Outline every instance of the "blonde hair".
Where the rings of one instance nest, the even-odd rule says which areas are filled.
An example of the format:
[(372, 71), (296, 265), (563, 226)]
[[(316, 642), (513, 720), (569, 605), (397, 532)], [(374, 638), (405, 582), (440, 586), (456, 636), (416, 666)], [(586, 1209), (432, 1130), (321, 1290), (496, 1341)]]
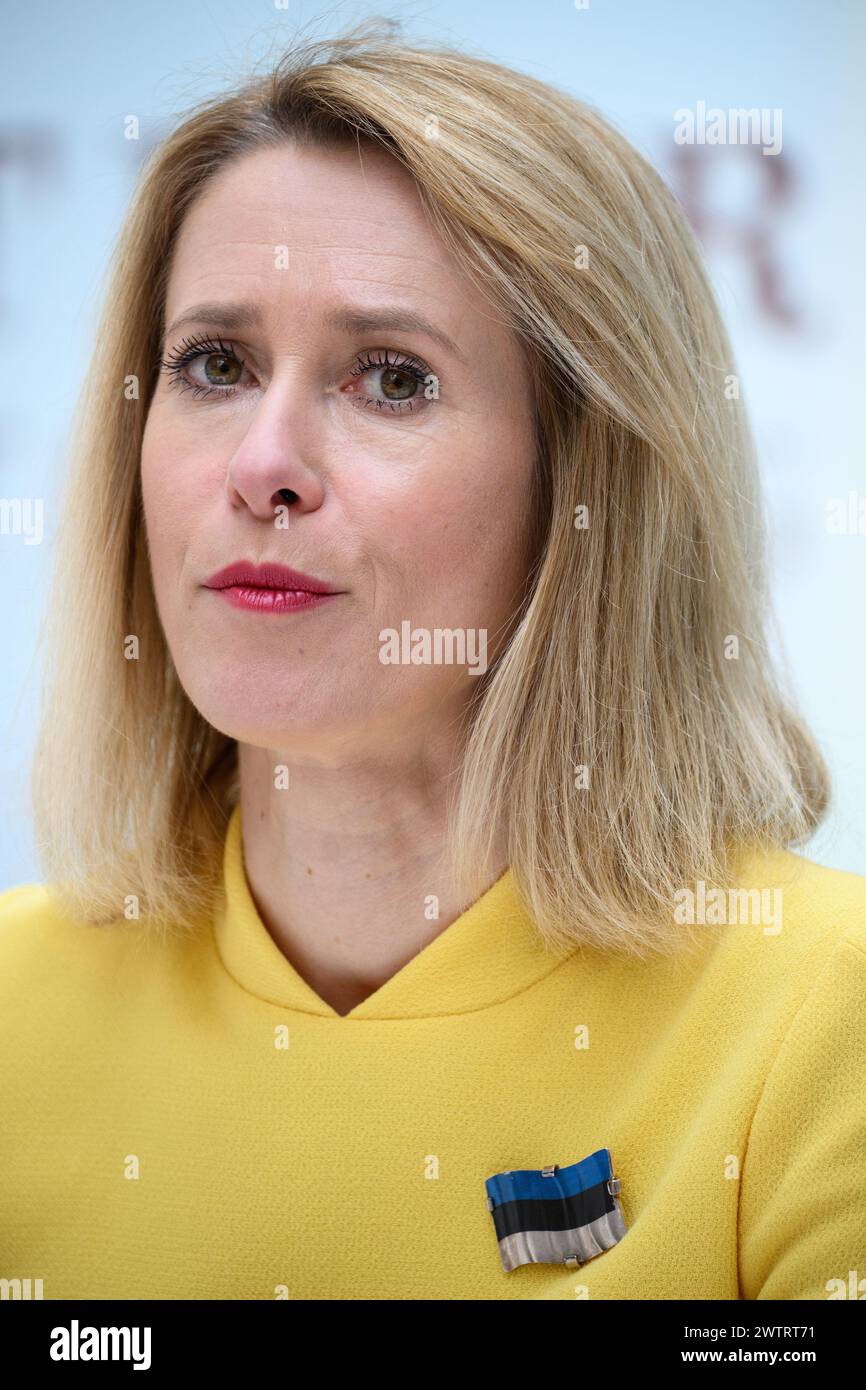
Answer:
[[(216, 173), (248, 152), (285, 143), (378, 142), (411, 172), (437, 228), (473, 280), (524, 342), (535, 388), (538, 461), (533, 508), (538, 557), (508, 638), (467, 708), (464, 758), (453, 793), (449, 855), (474, 897), (489, 883), (496, 827), (504, 828), (512, 871), (545, 943), (585, 944), (642, 954), (672, 947), (674, 894), (696, 877), (725, 885), (738, 845), (784, 848), (807, 838), (827, 807), (828, 774), (820, 753), (781, 685), (764, 634), (770, 622), (763, 519), (751, 438), (742, 403), (724, 388), (734, 371), (731, 349), (692, 234), (662, 177), (595, 110), (553, 87), (487, 60), (443, 47), (403, 44), (390, 21), (373, 21), (336, 38), (297, 44), (264, 74), (196, 107), (149, 158), (118, 240), (91, 369), (81, 398), (56, 558), (56, 589), (42, 637), (48, 656), (32, 784), (36, 832), (49, 884), (73, 914), (90, 921), (115, 920), (132, 893), (150, 922), (185, 927), (211, 909), (227, 818), (238, 797), (237, 744), (208, 724), (180, 687), (157, 614), (146, 553), (139, 479), (140, 443), (155, 376), (171, 250), (186, 211)], [(124, 643), (135, 636), (139, 660), (125, 660)]]

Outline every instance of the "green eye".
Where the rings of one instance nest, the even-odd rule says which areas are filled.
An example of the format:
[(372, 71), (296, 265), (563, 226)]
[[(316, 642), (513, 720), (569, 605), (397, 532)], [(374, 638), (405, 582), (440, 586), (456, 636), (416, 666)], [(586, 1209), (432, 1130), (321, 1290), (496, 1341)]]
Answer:
[(243, 364), (232, 356), (220, 353), (208, 355), (204, 363), (204, 373), (209, 381), (223, 385), (235, 385), (243, 370)]
[[(426, 408), (428, 401), (438, 399), (438, 382), (427, 366), (419, 359), (399, 353), (391, 355), (388, 350), (377, 350), (358, 357), (351, 374), (356, 379), (370, 376), (374, 382), (378, 378), (376, 390), (382, 394), (364, 394), (353, 399), (353, 404), (389, 413), (414, 412), (416, 404)], [(426, 389), (428, 382), (435, 382), (437, 388), (429, 397)]]
[[(219, 338), (187, 338), (174, 353), (160, 364), (172, 383), (180, 390), (190, 390), (195, 395), (230, 394), (240, 380), (245, 365), (229, 345)], [(189, 379), (188, 369), (203, 357), (204, 380)]]
[(380, 386), (388, 399), (404, 400), (409, 398), (417, 393), (419, 385), (418, 379), (406, 371), (389, 368), (383, 372), (380, 381)]

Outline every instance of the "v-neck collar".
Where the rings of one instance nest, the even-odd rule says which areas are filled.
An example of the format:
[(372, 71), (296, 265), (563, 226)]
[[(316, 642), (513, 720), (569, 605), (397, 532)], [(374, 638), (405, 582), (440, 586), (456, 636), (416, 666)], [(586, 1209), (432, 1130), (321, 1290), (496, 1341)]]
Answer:
[(543, 978), (572, 953), (570, 949), (547, 949), (517, 890), (510, 867), (467, 909), (371, 995), (342, 1016), (315, 992), (278, 948), (262, 920), (251, 893), (243, 858), (240, 802), (230, 814), (223, 854), (223, 884), (213, 923), (217, 949), (225, 969), (247, 991), (282, 1007), (346, 1023), (363, 1020), (394, 1020), (458, 1014), (484, 1008), (507, 999)]

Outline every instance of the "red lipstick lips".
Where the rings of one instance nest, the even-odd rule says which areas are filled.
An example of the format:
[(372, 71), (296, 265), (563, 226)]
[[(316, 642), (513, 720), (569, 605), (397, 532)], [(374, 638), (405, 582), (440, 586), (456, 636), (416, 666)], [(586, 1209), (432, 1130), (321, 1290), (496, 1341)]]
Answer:
[(256, 611), (283, 612), (316, 606), (342, 593), (321, 581), (283, 565), (269, 562), (258, 565), (247, 561), (241, 561), (222, 569), (205, 581), (205, 586), (217, 592), (235, 606)]

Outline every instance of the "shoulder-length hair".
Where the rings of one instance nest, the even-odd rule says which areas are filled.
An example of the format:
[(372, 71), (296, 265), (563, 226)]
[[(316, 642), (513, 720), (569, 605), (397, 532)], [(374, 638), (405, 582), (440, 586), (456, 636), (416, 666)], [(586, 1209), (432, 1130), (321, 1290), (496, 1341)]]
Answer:
[(534, 78), (452, 48), (405, 44), (386, 20), (329, 39), (303, 42), (229, 93), (197, 105), (148, 159), (117, 242), (94, 355), (79, 406), (56, 552), (56, 586), (42, 635), (47, 659), (32, 784), (37, 839), (50, 887), (70, 912), (92, 922), (139, 914), (165, 929), (189, 926), (214, 903), (227, 819), (239, 796), (236, 742), (209, 726), (180, 686), (158, 617), (147, 558), (139, 477), (141, 439), (157, 372), (165, 288), (173, 245), (189, 206), (222, 168), (265, 146), (375, 141), (412, 173), (434, 226), (524, 344), (535, 386), (537, 459), (532, 515), (539, 543), (523, 603), (468, 708), (460, 776), (452, 788), (449, 856), (471, 901), (492, 880), (494, 835), (504, 827), (513, 877), (546, 943), (596, 946), (641, 955), (672, 948), (675, 893), (696, 879), (728, 885), (739, 846), (782, 848), (806, 840), (825, 810), (830, 788), (823, 758), (782, 686), (766, 633), (775, 625), (766, 580), (765, 526), (753, 450), (730, 345), (692, 233), (664, 180), (596, 110)]

